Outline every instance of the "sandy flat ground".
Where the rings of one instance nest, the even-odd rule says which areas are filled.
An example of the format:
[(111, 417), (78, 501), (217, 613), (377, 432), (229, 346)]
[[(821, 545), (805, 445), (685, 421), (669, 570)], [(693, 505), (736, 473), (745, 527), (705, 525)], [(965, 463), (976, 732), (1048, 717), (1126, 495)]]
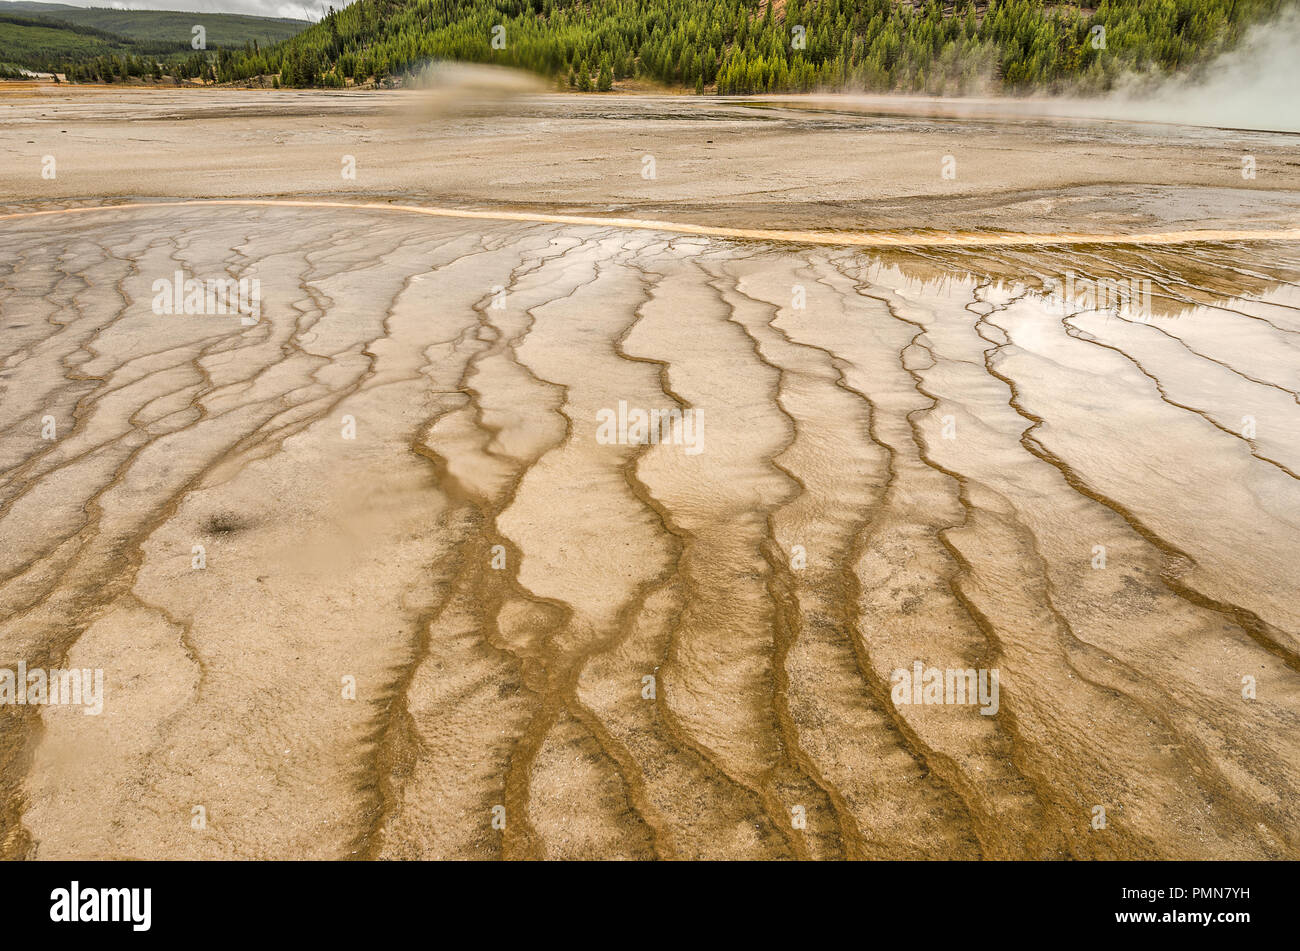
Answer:
[[(1300, 226), (1300, 136), (1079, 120), (971, 119), (868, 115), (853, 101), (840, 110), (823, 98), (798, 109), (789, 103), (705, 98), (543, 95), (461, 109), (456, 91), (320, 92), (253, 90), (61, 90), (50, 85), (0, 84), (0, 200), (98, 200), (104, 197), (277, 197), (380, 198), (481, 208), (510, 207), (550, 212), (578, 211), (768, 228), (996, 228), (1030, 231), (1136, 231), (1239, 226), (1244, 220), (1287, 229)], [(1242, 156), (1255, 159), (1255, 178), (1242, 179)], [(41, 178), (46, 155), (56, 160), (57, 178)], [(344, 156), (355, 158), (355, 178), (344, 178)], [(654, 179), (643, 177), (646, 155), (654, 159)], [(952, 156), (951, 177), (944, 178), (944, 157)]]
[[(245, 196), (645, 218), (736, 228), (1120, 233), (1191, 228), (1279, 231), (1300, 225), (1294, 137), (1130, 125), (867, 115), (733, 101), (543, 96), (458, 115), (423, 95), (66, 89), (0, 88), (0, 303), (0, 666), (103, 669), (103, 714), (65, 706), (0, 705), (0, 849), (5, 857), (262, 858), (1298, 858), (1300, 775), (1300, 243), (1290, 240), (871, 251), (607, 225), (434, 217), (391, 208), (273, 205), (140, 206), (132, 201)], [(256, 277), (260, 315), (157, 313), (155, 281)], [(900, 702), (891, 681), (915, 666), (999, 672), (998, 704)], [(697, 413), (693, 443), (606, 440), (600, 426), (621, 407)], [(1057, 302), (1045, 289), (1062, 280), (1151, 281), (1150, 310)], [(40, 216), (28, 213), (107, 203), (116, 210)], [(1256, 157), (1257, 179), (1240, 177), (1243, 153)]]

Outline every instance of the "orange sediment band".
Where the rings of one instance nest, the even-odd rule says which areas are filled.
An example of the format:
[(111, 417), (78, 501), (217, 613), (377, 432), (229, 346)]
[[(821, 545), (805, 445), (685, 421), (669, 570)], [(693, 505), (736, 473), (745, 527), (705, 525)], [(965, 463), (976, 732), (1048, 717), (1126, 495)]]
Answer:
[(442, 218), (646, 230), (682, 235), (846, 247), (1008, 247), (1050, 245), (1173, 245), (1203, 242), (1264, 241), (1300, 241), (1300, 229), (1191, 230), (1121, 234), (1063, 232), (1041, 233), (1005, 232), (906, 232), (902, 231), (846, 232), (732, 228), (641, 219), (504, 211), (481, 211), (372, 202), (363, 203), (316, 200), (266, 199), (204, 199), (167, 202), (139, 202), (0, 214), (0, 220), (124, 210), (206, 206), (229, 206), (342, 209), (374, 211), (394, 211)]

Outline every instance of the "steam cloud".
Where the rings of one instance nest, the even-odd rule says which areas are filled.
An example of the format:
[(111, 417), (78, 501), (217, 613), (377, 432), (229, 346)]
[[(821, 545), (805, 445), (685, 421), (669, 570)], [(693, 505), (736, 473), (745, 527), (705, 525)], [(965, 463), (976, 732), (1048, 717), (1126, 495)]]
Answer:
[(1300, 10), (1292, 8), (1271, 22), (1254, 26), (1239, 45), (1193, 73), (1165, 80), (1154, 85), (1136, 79), (1106, 100), (1068, 104), (1065, 110), (1072, 114), (1266, 131), (1300, 132), (1300, 46)]

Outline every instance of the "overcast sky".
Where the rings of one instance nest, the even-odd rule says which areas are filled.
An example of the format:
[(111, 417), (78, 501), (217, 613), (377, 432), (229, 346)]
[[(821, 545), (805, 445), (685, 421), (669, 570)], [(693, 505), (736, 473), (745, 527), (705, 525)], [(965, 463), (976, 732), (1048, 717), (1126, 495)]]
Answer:
[[(152, 9), (209, 12), (219, 12), (308, 19), (316, 20), (331, 3), (336, 8), (347, 5), (351, 0), (258, 0), (48, 0), (83, 7), (104, 7), (120, 9)], [(8, 0), (0, 0), (0, 11), (7, 5)]]

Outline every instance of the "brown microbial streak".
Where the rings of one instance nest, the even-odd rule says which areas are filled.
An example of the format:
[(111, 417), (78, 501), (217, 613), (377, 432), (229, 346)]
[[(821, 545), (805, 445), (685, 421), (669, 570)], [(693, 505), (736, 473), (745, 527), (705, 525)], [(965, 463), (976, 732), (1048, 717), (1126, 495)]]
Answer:
[[(190, 625), (136, 595), (132, 589), (144, 558), (144, 545), (154, 530), (176, 515), (188, 494), (202, 485), (205, 478), (229, 460), (230, 456), (255, 438), (246, 434), (204, 456), (182, 479), (140, 514), (136, 522), (106, 539), (100, 531), (104, 512), (102, 501), (110, 492), (121, 487), (130, 468), (154, 443), (142, 442), (115, 468), (108, 482), (86, 501), (87, 522), (75, 533), (82, 545), (71, 560), (72, 569), (61, 572), (63, 589), (40, 591), (37, 600), (22, 608), (24, 615), (45, 607), (57, 612), (58, 630), (30, 659), (31, 665), (58, 666), (93, 618), (98, 605), (111, 603), (118, 594), (157, 611), (172, 625), (182, 628), (180, 644), (202, 675), (206, 668), (189, 636)], [(7, 763), (0, 789), (6, 803), (0, 814), (0, 840), (5, 858), (28, 855), (33, 845), (20, 823), (26, 802), (18, 789), (25, 770), (17, 766), (29, 761), (31, 750), (40, 735), (40, 722), (33, 708), (26, 707), (0, 733), (0, 760)], [(219, 390), (202, 361), (229, 334), (192, 342), (190, 363), (202, 381), (201, 389), (190, 399), (188, 408), (195, 411), (195, 418), (166, 436), (191, 433), (237, 411), (210, 414), (202, 402)], [(321, 406), (311, 414), (311, 421), (321, 420), (349, 396), (361, 390), (373, 371), (373, 357), (364, 371), (326, 398), (312, 402)], [(246, 405), (260, 411), (254, 419), (266, 423), (280, 411), (277, 401), (272, 399)], [(116, 285), (121, 304), (110, 319), (110, 324), (125, 315), (132, 304), (122, 285), (124, 278)]]
[[(761, 789), (728, 771), (716, 753), (692, 735), (671, 709), (668, 689), (657, 691), (654, 707), (656, 722), (679, 753), (694, 758), (693, 766), (702, 772), (704, 781), (736, 795), (755, 817), (761, 816), (764, 824), (773, 833), (781, 835), (788, 847), (796, 849), (769, 791)], [(663, 530), (672, 540), (673, 554), (663, 573), (651, 583), (651, 588), (662, 588), (676, 581), (682, 583), (691, 597), (698, 598), (699, 593), (690, 553), (696, 540), (694, 535), (676, 523), (670, 509), (658, 500), (637, 474), (638, 466), (648, 447), (630, 455), (624, 469), (624, 477), (633, 495), (655, 515)], [(645, 289), (645, 300), (635, 310), (636, 319), (625, 327), (613, 341), (614, 352), (623, 360), (655, 366), (661, 392), (679, 409), (688, 410), (694, 407), (690, 401), (675, 391), (670, 381), (671, 364), (664, 360), (627, 353), (624, 343), (644, 317), (644, 307), (654, 296), (655, 289), (667, 276), (649, 269), (634, 259), (627, 264), (640, 273)], [(687, 600), (671, 622), (666, 650), (655, 670), (665, 669), (676, 663), (678, 638), (690, 605)], [(642, 606), (652, 593), (648, 588), (638, 599)]]
[(134, 209), (204, 206), (240, 206), (298, 208), (324, 208), (367, 211), (393, 211), (441, 218), (647, 230), (697, 236), (836, 247), (915, 248), (1027, 247), (1108, 245), (1112, 246), (1171, 245), (1241, 241), (1300, 241), (1300, 229), (1215, 229), (1119, 234), (1061, 232), (1039, 233), (1001, 232), (830, 232), (772, 229), (727, 228), (647, 219), (548, 214), (499, 210), (486, 211), (368, 202), (343, 202), (316, 200), (214, 199), (78, 207), (3, 214), (0, 221)]
[[(231, 269), (266, 260), (281, 207), (357, 209), (381, 247), (352, 255), (337, 216), (302, 210), (310, 250), (283, 257), (278, 318), (257, 328), (139, 345), (113, 339), (146, 278), (101, 264), (37, 276), (16, 306), (71, 315), (39, 331), (60, 338), (53, 354), (23, 340), (67, 407), (69, 454), (31, 439), (16, 408), (0, 440), (20, 438), (0, 486), (0, 527), (17, 541), (32, 494), (57, 477), (86, 480), (81, 516), (0, 568), (4, 605), (33, 615), (31, 663), (60, 664), (100, 613), (120, 604), (157, 617), (192, 694), (159, 711), (139, 773), (104, 796), (104, 828), (124, 830), (123, 855), (253, 854), (304, 847), (340, 857), (561, 857), (619, 852), (638, 857), (1168, 857), (1188, 853), (1188, 797), (1213, 798), (1214, 847), (1248, 855), (1295, 855), (1281, 803), (1298, 785), (1294, 769), (1255, 756), (1271, 725), (1293, 715), (1294, 658), (1268, 620), (1198, 594), (1175, 570), (1191, 556), (1085, 481), (1036, 439), (1046, 409), (1022, 402), (999, 289), (957, 277), (906, 295), (859, 271), (863, 256), (698, 241), (708, 230), (615, 219), (457, 212), (377, 204), (224, 201), (66, 209), (57, 214), (190, 205), (251, 206), (219, 216), (230, 233), (154, 247), (141, 216), (120, 258)], [(401, 577), (386, 615), (359, 616), (354, 630), (383, 640), (357, 666), (369, 679), (362, 715), (331, 724), (293, 707), (261, 707), (235, 723), (210, 716), (243, 662), (212, 628), (235, 614), (224, 601), (170, 596), (160, 573), (196, 496), (245, 503), (229, 486), (256, 490), (317, 471), (291, 459), (343, 400), (365, 399), (392, 430), (371, 445), (374, 468), (327, 445), (318, 471), (356, 464), (358, 484), (334, 504), (354, 516), (371, 494), (405, 513), (392, 532), (366, 522), (356, 537)], [(133, 815), (132, 796), (167, 805), (214, 750), (238, 750), (247, 730), (309, 735), (343, 765), (327, 794), (334, 829), (268, 845), (251, 821), (331, 784), (266, 754), (285, 778), (256, 803), (228, 799), (215, 837), (163, 836)], [(624, 390), (657, 404), (743, 414), (755, 437), (694, 471), (735, 473), (703, 498), (690, 470), (643, 445), (606, 455), (589, 445), (590, 408)], [(0, 724), (0, 855), (54, 857), (77, 806), (49, 802), (48, 756), (67, 727), (29, 707)], [(1077, 503), (1071, 521), (1120, 531), (1143, 556), (1128, 572), (1132, 596), (1201, 620), (1198, 635), (1146, 654), (1119, 597), (1081, 607), (1061, 538), (1044, 529), (1045, 510)], [(986, 656), (1011, 670), (997, 719), (896, 707), (889, 693), (894, 641), (967, 664)], [(1098, 737), (1119, 751), (1128, 730), (1144, 758), (1116, 756), (1116, 779), (1156, 794), (1147, 814), (1168, 809), (1168, 823), (1090, 834), (1079, 795), (1095, 790)], [(202, 454), (139, 501), (120, 498), (150, 444), (97, 434), (108, 413), (136, 438), (193, 440)], [(1220, 689), (1203, 657), (1268, 665), (1269, 702), (1246, 706), (1191, 703)], [(551, 556), (546, 515), (604, 519), (604, 539), (559, 550), (556, 572), (579, 583), (553, 588), (531, 560)], [(615, 553), (635, 570), (596, 624), (583, 617), (583, 571), (621, 582), (598, 558)], [(995, 421), (964, 456), (927, 434), (939, 406)], [(544, 491), (594, 473), (618, 512), (566, 510)], [(934, 276), (995, 255), (960, 246), (899, 253)], [(443, 223), (437, 218), (581, 225), (591, 231)], [(516, 303), (498, 316), (477, 293), (499, 279)], [(778, 305), (790, 280), (810, 285), (806, 311)], [(1081, 697), (1098, 724), (1086, 734), (1063, 725)], [(807, 541), (817, 565), (793, 570), (787, 546)], [(331, 574), (311, 582), (320, 597), (354, 582)], [(1152, 757), (1177, 755), (1186, 763), (1152, 779)], [(780, 244), (799, 232), (725, 232)], [(807, 805), (807, 832), (791, 829), (789, 806)], [(637, 680), (654, 670), (658, 693), (637, 698)], [(1205, 445), (1245, 455), (1217, 429)], [(487, 821), (496, 803), (509, 815), (500, 834)], [(23, 239), (49, 241), (45, 227), (14, 229)], [(745, 533), (743, 546), (718, 545), (719, 533)], [(281, 537), (297, 544), (302, 525), (286, 520)], [(855, 242), (815, 231), (807, 244)], [(752, 665), (728, 683), (728, 658)], [(1156, 365), (1136, 383), (1161, 389)], [(348, 280), (374, 299), (349, 298)], [(488, 565), (499, 543), (505, 571)], [(395, 549), (419, 532), (407, 558)]]
[(778, 362), (774, 354), (778, 350), (804, 357), (814, 353), (826, 363), (828, 354), (817, 348), (800, 346), (774, 326), (781, 309), (744, 291), (739, 280), (712, 270), (715, 279), (710, 282), (725, 299), (731, 291), (757, 310), (771, 312), (767, 321), (759, 320), (753, 325), (739, 317), (739, 307), (731, 305), (731, 320), (743, 328), (760, 363), (776, 373), (776, 385), (772, 403), (789, 422), (790, 439), (767, 459), (767, 463), (797, 485), (798, 493), (783, 505), (769, 510), (766, 519), (767, 533), (761, 547), (769, 568), (767, 587), (774, 613), (773, 710), (788, 757), (801, 773), (825, 796), (838, 826), (839, 854), (846, 858), (864, 858), (866, 849), (861, 833), (843, 795), (823, 774), (800, 741), (798, 721), (791, 711), (791, 681), (787, 662), (807, 624), (799, 585), (778, 541), (777, 514), (807, 496), (811, 489), (799, 475), (779, 460), (801, 440), (800, 417), (785, 405), (789, 376), (805, 381), (819, 379), (826, 385), (834, 384), (806, 366), (792, 367)]
[[(916, 346), (928, 354), (931, 368), (938, 365), (941, 358), (932, 345), (922, 341), (930, 327), (902, 314), (896, 300), (886, 293), (871, 293), (869, 289), (859, 289), (858, 293), (881, 302), (890, 317), (916, 329), (907, 347), (898, 353), (899, 363), (913, 380), (915, 392), (931, 402), (929, 406), (919, 406), (907, 411), (904, 417), (919, 461), (927, 468), (952, 481), (961, 511), (961, 522), (938, 527), (934, 535), (949, 559), (952, 567), (945, 572), (945, 582), (949, 591), (996, 657), (1006, 656), (994, 623), (973, 602), (965, 583), (977, 573), (975, 567), (948, 536), (955, 530), (969, 527), (978, 510), (970, 498), (970, 481), (963, 474), (943, 466), (934, 459), (916, 417), (936, 410), (942, 401), (939, 395), (926, 389), (922, 374), (905, 360), (906, 350)], [(1003, 698), (997, 725), (1005, 734), (1011, 750), (1012, 776), (1028, 784), (1030, 794), (1027, 815), (1016, 816), (1020, 821), (1020, 832), (1028, 841), (1023, 845), (1031, 854), (1052, 855), (1062, 851), (1065, 825), (1060, 819), (1049, 782), (1027, 751), (1030, 745), (1017, 716), (1014, 694)], [(986, 848), (1006, 848), (1005, 843), (985, 838)], [(987, 814), (978, 818), (991, 825), (995, 817)]]
[[(510, 658), (518, 667), (520, 680), (531, 692), (545, 694), (543, 662), (531, 652), (520, 652), (503, 643), (497, 619), (508, 596), (520, 596), (562, 618), (567, 616), (566, 606), (546, 603), (518, 585), (517, 572), (523, 552), (496, 530), (495, 519), (512, 501), (532, 459), (513, 472), (502, 499), (485, 499), (462, 485), (450, 472), (448, 459), (424, 444), (419, 434), (410, 442), (410, 450), (430, 463), (440, 483), (448, 487), (466, 520), (465, 539), (458, 550), (459, 568), (448, 584), (445, 595), (419, 621), (412, 659), (388, 691), (392, 699), (379, 734), (373, 771), (377, 799), (370, 823), (354, 844), (353, 852), (363, 858), (379, 858), (383, 843), (382, 834), (391, 817), (399, 812), (403, 794), (403, 776), (415, 768), (422, 744), (410, 710), (408, 695), (413, 678), (429, 654), (431, 629), (456, 601), (470, 604), (469, 612), (490, 649)], [(501, 857), (541, 858), (541, 844), (528, 819), (528, 766), (558, 715), (559, 703), (543, 698), (524, 734), (517, 738), (502, 785), (509, 820), (500, 845)], [(468, 383), (478, 364), (489, 354), (507, 352), (518, 365), (514, 352), (533, 325), (532, 317), (522, 331), (509, 339), (492, 325), (481, 303), (474, 307), (474, 319), (459, 332), (458, 344), (475, 339), (479, 344), (465, 359), (455, 387), (467, 400), (426, 421), (419, 432), (426, 435), (439, 419), (472, 405), (477, 429), (487, 433), (478, 392)], [(489, 563), (488, 551), (493, 543), (504, 546), (511, 570), (505, 579), (483, 566)], [(506, 290), (512, 290), (522, 274), (543, 266), (551, 260), (543, 256), (530, 269), (522, 265), (512, 271)], [(473, 337), (472, 331), (486, 330), (494, 336), (489, 342)]]
[[(795, 485), (795, 495), (768, 505), (764, 519), (765, 531), (760, 547), (768, 567), (765, 587), (771, 604), (773, 648), (771, 658), (773, 687), (770, 707), (788, 763), (769, 765), (765, 772), (764, 784), (770, 791), (779, 772), (794, 771), (805, 788), (809, 782), (824, 795), (836, 817), (842, 853), (847, 849), (856, 857), (855, 827), (840, 806), (842, 800), (836, 797), (800, 745), (796, 726), (790, 713), (787, 657), (799, 635), (800, 615), (794, 590), (795, 586), (784, 555), (777, 543), (774, 516), (777, 510), (807, 492), (807, 487), (800, 477), (778, 461), (800, 438), (798, 419), (785, 408), (782, 401), (788, 370), (770, 357), (753, 331), (739, 316), (738, 308), (726, 297), (730, 287), (716, 277), (708, 282), (727, 309), (727, 319), (741, 328), (759, 365), (770, 371), (774, 381), (770, 403), (788, 423), (789, 438), (763, 461)], [(811, 857), (803, 840), (787, 831), (785, 822), (779, 825), (799, 858)]]

